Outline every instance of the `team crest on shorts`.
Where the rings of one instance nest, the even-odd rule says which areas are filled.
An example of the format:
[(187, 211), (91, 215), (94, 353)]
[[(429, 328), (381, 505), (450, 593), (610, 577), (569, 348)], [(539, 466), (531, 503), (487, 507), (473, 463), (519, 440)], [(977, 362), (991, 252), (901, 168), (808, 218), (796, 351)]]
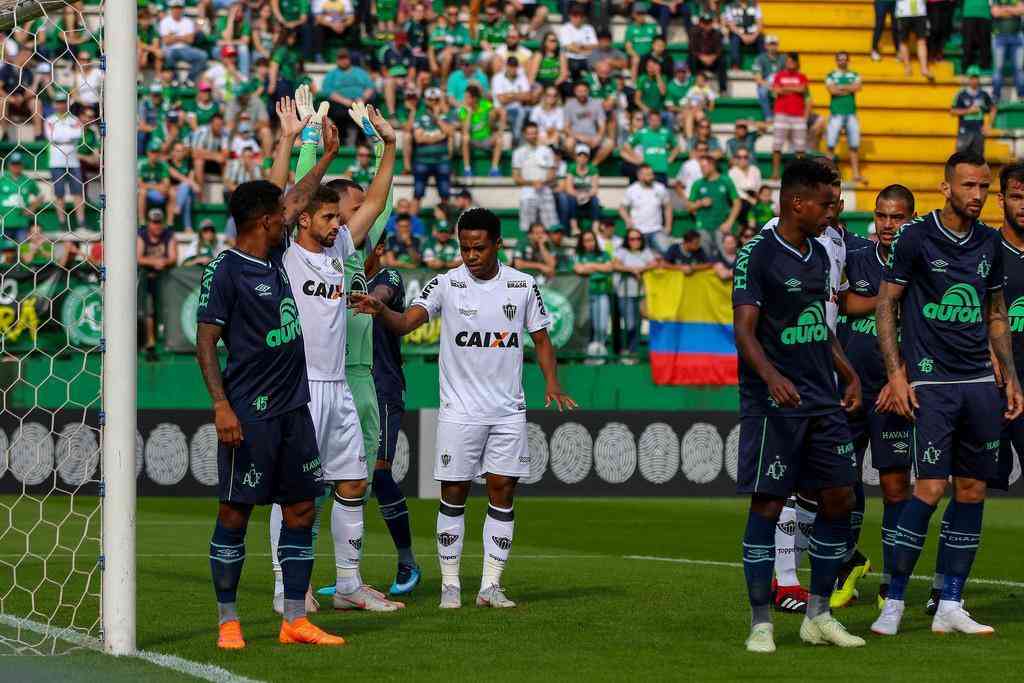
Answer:
[(516, 306), (510, 302), (504, 305), (502, 309), (506, 317), (510, 321), (514, 321), (517, 310)]
[(777, 481), (782, 479), (787, 468), (785, 464), (781, 462), (780, 458), (777, 455), (775, 461), (768, 466), (766, 473), (767, 476)]
[(936, 448), (932, 445), (928, 445), (930, 446), (923, 452), (922, 459), (926, 463), (934, 465), (937, 464), (942, 453), (941, 449)]
[(451, 456), (445, 451), (441, 456), (441, 462), (443, 467), (447, 467), (451, 461)]

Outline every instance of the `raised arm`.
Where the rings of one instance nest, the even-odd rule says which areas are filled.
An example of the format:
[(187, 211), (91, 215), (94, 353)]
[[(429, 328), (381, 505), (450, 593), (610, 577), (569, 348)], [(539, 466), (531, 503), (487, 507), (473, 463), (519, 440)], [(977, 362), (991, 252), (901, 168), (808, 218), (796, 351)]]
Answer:
[(304, 122), (299, 119), (296, 106), (290, 97), (284, 97), (276, 103), (276, 111), (281, 125), (280, 138), (274, 152), (273, 162), (269, 177), (269, 181), (283, 189), (287, 186), (290, 173), (291, 156), (295, 141), (303, 128)]
[(339, 142), (339, 136), (336, 126), (328, 119), (324, 120), (324, 154), (311, 171), (295, 184), (285, 195), (282, 199), (285, 215), (285, 225), (293, 224), (302, 210), (306, 207), (320, 185), (322, 179), (338, 152)]
[(1007, 421), (1016, 419), (1024, 409), (1024, 400), (1014, 363), (1011, 334), (1004, 294), (1001, 289), (989, 293), (986, 309), (986, 317), (991, 351), (998, 363), (1005, 385), (1007, 406), (1004, 416)]
[(357, 247), (363, 244), (379, 216), (390, 206), (391, 192), (396, 152), (396, 132), (375, 107), (367, 105), (366, 110), (370, 122), (383, 142), (383, 150), (379, 159), (376, 173), (368, 189), (363, 203), (347, 223), (353, 242)]

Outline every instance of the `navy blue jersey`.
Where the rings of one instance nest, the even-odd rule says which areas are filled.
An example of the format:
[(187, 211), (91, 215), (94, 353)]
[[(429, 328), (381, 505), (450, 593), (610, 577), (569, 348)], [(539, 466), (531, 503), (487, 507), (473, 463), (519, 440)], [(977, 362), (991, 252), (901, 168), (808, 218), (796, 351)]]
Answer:
[(1004, 268), (1000, 233), (978, 220), (962, 239), (945, 228), (936, 210), (903, 226), (894, 244), (884, 278), (906, 288), (901, 306), (901, 350), (911, 382), (955, 382), (982, 378), (992, 374), (984, 310), (990, 292), (1003, 288)]
[(266, 262), (231, 248), (222, 253), (207, 265), (202, 278), (196, 321), (220, 326), (228, 357), (223, 379), (227, 398), (241, 423), (267, 419), (283, 414), (309, 402), (305, 357), (298, 311), (278, 250)]
[(801, 405), (795, 408), (779, 408), (770, 396), (767, 386), (753, 369), (740, 356), (739, 371), (741, 415), (777, 415), (791, 417), (825, 414), (839, 409), (839, 399), (824, 305), (829, 295), (829, 255), (817, 240), (808, 240), (808, 252), (804, 255), (787, 243), (771, 228), (760, 231), (739, 253), (734, 271), (733, 306), (754, 305), (761, 309), (755, 334), (771, 363), (794, 384), (801, 397)]
[(1024, 254), (1004, 240), (1002, 242), (1004, 257), (1004, 296), (1006, 301), (1011, 329), (1014, 360), (1018, 376), (1024, 383)]
[(852, 252), (875, 247), (875, 242), (855, 234), (847, 228), (841, 226), (839, 228), (843, 235), (844, 242), (848, 255)]
[[(374, 317), (373, 328), (373, 377), (378, 395), (401, 400), (405, 387), (405, 380), (402, 368), (401, 338), (390, 331), (378, 320)], [(383, 302), (391, 309), (399, 313), (405, 311), (405, 287), (401, 276), (396, 269), (383, 269), (376, 274), (366, 287), (370, 293), (379, 287), (385, 288), (389, 293)]]
[[(878, 344), (875, 313), (863, 317), (849, 318), (844, 330), (845, 339), (841, 338), (847, 357), (861, 380), (862, 392), (865, 397), (876, 397), (887, 380), (883, 358)], [(878, 246), (873, 244), (871, 249), (860, 249), (847, 255), (846, 270), (850, 291), (864, 297), (877, 297), (883, 276), (885, 266)]]

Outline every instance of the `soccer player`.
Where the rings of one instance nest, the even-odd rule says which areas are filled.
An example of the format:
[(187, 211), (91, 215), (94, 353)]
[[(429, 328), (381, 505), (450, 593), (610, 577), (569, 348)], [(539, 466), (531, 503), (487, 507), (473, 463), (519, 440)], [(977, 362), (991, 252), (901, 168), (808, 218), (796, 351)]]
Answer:
[[(207, 265), (201, 284), (197, 318), (197, 359), (213, 403), (218, 442), (219, 513), (208, 552), (219, 611), (219, 648), (240, 649), (245, 647), (236, 606), (237, 589), (245, 556), (245, 532), (254, 504), (280, 503), (284, 517), (277, 549), (283, 570), (283, 617), (279, 642), (343, 645), (344, 639), (326, 633), (307, 621), (305, 599), (313, 564), (312, 535), (314, 500), (322, 491), (322, 471), (312, 418), (308, 406), (310, 398), (300, 320), (291, 284), (281, 258), (288, 241), (286, 231), (315, 193), (338, 148), (337, 130), (328, 123), (324, 158), (282, 198), (281, 188), (267, 181), (244, 182), (233, 192), (229, 208), (238, 230), (235, 248), (224, 252)], [(216, 348), (222, 338), (228, 351), (227, 369), (221, 373)]]
[[(752, 629), (745, 645), (749, 651), (769, 653), (775, 650), (770, 604), (776, 522), (787, 498), (798, 490), (812, 493), (819, 506), (808, 547), (811, 558), (810, 594), (800, 635), (805, 642), (853, 647), (864, 645), (864, 640), (850, 634), (831, 614), (828, 600), (846, 551), (856, 462), (843, 410), (854, 411), (860, 407), (860, 383), (827, 323), (825, 306), (830, 296), (829, 255), (816, 238), (832, 220), (837, 204), (833, 188), (836, 171), (812, 160), (793, 161), (782, 177), (781, 219), (776, 227), (763, 230), (740, 251), (735, 270), (733, 298), (736, 341), (739, 357), (741, 408), (738, 491), (752, 496), (743, 545), (744, 570), (752, 612)], [(836, 382), (836, 372), (847, 386), (841, 399)]]
[(442, 578), (441, 608), (461, 608), (460, 562), (465, 530), (465, 506), (474, 477), (486, 477), (489, 503), (483, 529), (484, 561), (477, 606), (511, 609), (516, 604), (507, 598), (500, 582), (512, 545), (514, 524), (513, 497), (517, 480), (529, 473), (530, 459), (526, 436), (526, 404), (522, 385), (523, 329), (532, 337), (538, 362), (546, 381), (546, 406), (555, 403), (560, 410), (574, 408), (576, 404), (559, 385), (554, 349), (547, 332), (551, 320), (533, 277), (499, 262), (500, 220), (489, 210), (474, 207), (462, 213), (456, 225), (463, 265), (433, 278), (404, 313), (395, 312), (375, 297), (352, 293), (351, 298), (360, 311), (374, 315), (394, 334), (405, 335), (432, 319), (441, 319), (440, 374), (440, 405), (434, 478), (441, 482), (441, 498), (437, 524), (437, 546)]
[[(398, 571), (389, 592), (392, 596), (409, 594), (421, 580), (421, 573), (413, 552), (408, 507), (404, 496), (391, 471), (405, 407), (404, 397), (405, 380), (402, 368), (401, 338), (389, 330), (378, 320), (373, 319), (373, 380), (376, 391), (380, 418), (380, 431), (377, 458), (373, 475), (373, 491), (377, 498), (381, 513), (394, 543), (398, 556)], [(386, 250), (386, 235), (382, 234), (366, 261), (365, 268), (368, 294), (379, 299), (392, 310), (400, 314), (405, 311), (405, 289), (403, 280), (398, 270), (382, 267), (382, 258)]]
[[(870, 444), (872, 465), (878, 471), (883, 497), (882, 537), (883, 571), (878, 600), (880, 608), (887, 593), (892, 569), (896, 522), (910, 497), (910, 424), (900, 415), (878, 412), (875, 402), (886, 381), (884, 362), (878, 347), (875, 316), (878, 292), (896, 233), (902, 225), (916, 216), (914, 195), (903, 185), (890, 185), (881, 191), (875, 201), (874, 217), (878, 242), (870, 248), (851, 252), (847, 258), (846, 270), (849, 287), (842, 300), (847, 323), (840, 326), (839, 337), (847, 356), (862, 382), (863, 411), (850, 416), (849, 423), (858, 460), (858, 471), (861, 471), (866, 450)], [(832, 608), (846, 604), (852, 599), (856, 580), (865, 573), (870, 564), (857, 549), (855, 539), (851, 546), (852, 555), (841, 570), (832, 599)], [(856, 495), (858, 504), (864, 505), (862, 482)]]
[[(914, 422), (910, 450), (917, 476), (912, 497), (902, 510), (897, 524), (891, 579), (882, 612), (870, 629), (880, 635), (896, 635), (903, 617), (905, 589), (926, 539), (929, 521), (952, 475), (955, 505), (946, 536), (957, 541), (947, 546), (943, 590), (931, 627), (937, 633), (991, 634), (995, 630), (972, 619), (961, 605), (961, 594), (980, 541), (986, 481), (995, 477), (1003, 419), (1014, 420), (1021, 414), (1022, 398), (1011, 346), (1011, 336), (1004, 296), (1004, 252), (998, 233), (979, 221), (990, 184), (990, 170), (983, 157), (959, 151), (947, 160), (942, 191), (946, 199), (945, 206), (903, 227), (896, 240), (879, 294), (876, 323), (888, 381), (877, 401), (879, 411), (896, 413)], [(993, 373), (993, 356), (1005, 380), (1005, 406)]]

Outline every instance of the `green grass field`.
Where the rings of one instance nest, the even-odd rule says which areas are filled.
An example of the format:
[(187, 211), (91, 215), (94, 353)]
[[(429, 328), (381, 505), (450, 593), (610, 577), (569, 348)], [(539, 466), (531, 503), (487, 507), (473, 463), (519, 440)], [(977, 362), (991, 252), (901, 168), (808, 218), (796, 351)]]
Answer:
[[(925, 581), (912, 582), (904, 634), (894, 639), (869, 638), (867, 648), (851, 651), (805, 646), (798, 639), (799, 617), (776, 615), (777, 655), (756, 657), (743, 651), (748, 619), (742, 572), (737, 563), (746, 507), (741, 499), (520, 499), (515, 544), (504, 582), (519, 608), (505, 612), (472, 607), (480, 572), (482, 498), (471, 499), (463, 567), (463, 610), (437, 610), (439, 583), (433, 540), (436, 503), (410, 500), (415, 543), (426, 577), (402, 612), (383, 615), (326, 611), (313, 617), (317, 623), (348, 638), (348, 647), (338, 649), (278, 645), (278, 618), (271, 610), (272, 580), (265, 510), (257, 511), (251, 524), (239, 602), (248, 648), (240, 653), (219, 652), (214, 645), (216, 614), (206, 551), (216, 502), (204, 499), (142, 498), (138, 520), (138, 646), (142, 649), (218, 666), (238, 676), (264, 681), (327, 681), (355, 675), (376, 680), (455, 680), (481, 676), (496, 680), (724, 679), (782, 677), (888, 680), (911, 678), (992, 680), (1019, 672), (1024, 634), (1024, 573), (1019, 546), (1024, 526), (1020, 500), (1004, 499), (988, 503), (982, 546), (966, 596), (972, 614), (997, 627), (997, 637), (988, 639), (933, 635), (922, 609), (929, 588)], [(185, 680), (183, 676), (135, 659), (116, 659), (81, 651), (61, 657), (3, 657), (0, 680), (138, 681)], [(391, 542), (373, 504), (368, 506), (363, 578), (381, 588), (389, 585), (394, 565)], [(853, 633), (869, 635), (878, 576), (862, 581), (864, 600), (839, 615)], [(880, 561), (879, 500), (870, 498), (862, 545), (872, 558)], [(330, 533), (321, 536), (314, 581), (319, 585), (334, 581)], [(935, 528), (917, 573), (930, 573), (934, 559)], [(0, 554), (7, 562), (20, 549), (8, 533), (0, 543)], [(30, 524), (23, 505), (14, 508), (14, 525)], [(46, 544), (47, 526), (33, 532), (33, 546)], [(50, 558), (48, 574), (58, 573), (66, 558)], [(17, 582), (28, 582), (29, 566), (24, 562)]]

